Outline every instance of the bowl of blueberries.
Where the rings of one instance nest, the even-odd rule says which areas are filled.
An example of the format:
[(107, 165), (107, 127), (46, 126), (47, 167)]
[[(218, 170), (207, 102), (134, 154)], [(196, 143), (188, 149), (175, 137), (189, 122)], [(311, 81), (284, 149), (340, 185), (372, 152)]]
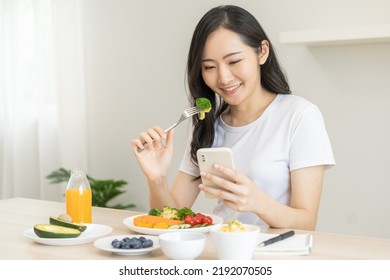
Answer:
[(122, 255), (139, 255), (146, 254), (160, 248), (159, 239), (155, 236), (129, 235), (121, 235), (117, 236), (108, 236), (104, 238), (99, 239), (94, 242), (94, 246), (101, 250), (110, 252), (115, 254)]

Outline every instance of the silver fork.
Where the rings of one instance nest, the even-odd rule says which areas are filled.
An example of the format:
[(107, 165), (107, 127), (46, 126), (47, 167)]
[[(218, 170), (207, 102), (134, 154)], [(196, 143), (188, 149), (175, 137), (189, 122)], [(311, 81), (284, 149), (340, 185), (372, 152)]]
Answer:
[[(187, 109), (186, 109), (182, 114), (176, 123), (175, 123), (171, 126), (169, 128), (165, 129), (165, 133), (167, 133), (171, 130), (177, 126), (182, 122), (192, 116), (200, 112), (200, 109), (196, 107), (192, 107)], [(143, 148), (137, 148), (138, 152), (142, 152), (145, 148), (146, 147), (146, 143), (147, 142), (143, 143)]]

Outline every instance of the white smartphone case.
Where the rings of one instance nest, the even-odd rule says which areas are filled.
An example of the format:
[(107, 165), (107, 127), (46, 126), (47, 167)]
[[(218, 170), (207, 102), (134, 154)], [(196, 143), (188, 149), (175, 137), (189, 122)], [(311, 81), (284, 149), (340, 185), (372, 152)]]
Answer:
[[(198, 150), (197, 153), (198, 164), (200, 169), (200, 171), (204, 171), (221, 177), (227, 179), (224, 175), (217, 171), (212, 165), (217, 164), (224, 166), (234, 169), (234, 165), (232, 153), (230, 149), (223, 147), (218, 148), (203, 148)], [(206, 179), (202, 177), (202, 182), (203, 184), (211, 187), (218, 188), (213, 182)], [(205, 193), (207, 198), (218, 198), (209, 194)]]

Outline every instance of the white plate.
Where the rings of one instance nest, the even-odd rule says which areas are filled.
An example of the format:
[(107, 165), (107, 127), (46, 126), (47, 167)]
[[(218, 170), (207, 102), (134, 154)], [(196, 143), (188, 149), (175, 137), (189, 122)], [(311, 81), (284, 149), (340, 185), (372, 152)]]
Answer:
[(112, 228), (108, 226), (99, 224), (86, 224), (87, 228), (81, 235), (75, 238), (42, 238), (37, 236), (34, 231), (34, 228), (26, 229), (23, 234), (27, 237), (33, 240), (38, 243), (48, 245), (66, 246), (73, 245), (77, 245), (89, 243), (94, 241), (99, 238), (108, 234), (112, 231)]
[[(121, 255), (125, 255), (129, 256), (134, 255), (143, 255), (149, 253), (154, 250), (160, 248), (159, 241), (158, 237), (154, 236), (136, 235), (119, 235), (115, 236), (109, 236), (99, 239), (94, 242), (94, 246), (101, 250), (111, 252), (115, 254)], [(114, 239), (122, 240), (123, 238), (128, 237), (130, 238), (135, 237), (139, 238), (140, 236), (144, 236), (144, 237), (153, 241), (153, 246), (148, 248), (136, 249), (121, 249), (113, 248), (111, 244)]]
[(123, 223), (128, 226), (131, 230), (144, 234), (153, 235), (159, 235), (163, 233), (169, 232), (182, 231), (189, 231), (200, 232), (205, 233), (211, 231), (209, 230), (215, 226), (215, 225), (222, 224), (223, 220), (221, 217), (215, 215), (205, 214), (204, 215), (210, 216), (213, 220), (213, 225), (202, 227), (183, 229), (163, 229), (147, 228), (143, 227), (135, 226), (133, 222), (134, 218), (140, 216), (147, 215), (147, 213), (143, 214), (129, 217), (123, 220)]

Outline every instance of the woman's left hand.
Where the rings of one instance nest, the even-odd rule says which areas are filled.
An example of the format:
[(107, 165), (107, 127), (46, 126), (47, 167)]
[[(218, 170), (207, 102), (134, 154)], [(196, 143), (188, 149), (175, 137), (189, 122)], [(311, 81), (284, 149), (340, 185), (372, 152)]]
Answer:
[(201, 172), (201, 176), (213, 181), (220, 188), (218, 189), (202, 184), (199, 185), (199, 188), (204, 191), (223, 200), (226, 205), (235, 210), (241, 212), (256, 212), (259, 206), (262, 193), (256, 186), (252, 180), (244, 174), (223, 166), (215, 164), (214, 168), (226, 176), (227, 179), (205, 172)]

